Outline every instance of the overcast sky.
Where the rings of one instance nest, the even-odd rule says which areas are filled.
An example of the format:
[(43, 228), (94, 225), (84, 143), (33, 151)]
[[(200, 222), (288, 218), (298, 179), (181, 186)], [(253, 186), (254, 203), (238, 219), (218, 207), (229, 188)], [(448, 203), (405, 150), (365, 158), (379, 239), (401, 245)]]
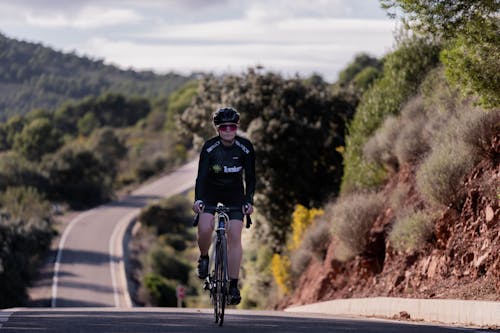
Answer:
[(160, 73), (171, 71), (186, 74), (196, 71), (220, 73), (243, 73), (249, 66), (262, 65), (265, 69), (276, 71), (286, 76), (319, 74), (331, 82), (335, 81), (339, 72), (350, 62), (357, 53), (364, 52), (379, 57), (390, 51), (393, 45), (396, 22), (387, 18), (385, 12), (380, 8), (378, 0), (158, 0), (81, 0), (77, 1), (57, 0), (0, 0), (0, 32), (12, 38), (41, 43), (56, 49), (100, 59), (123, 68), (150, 69)]

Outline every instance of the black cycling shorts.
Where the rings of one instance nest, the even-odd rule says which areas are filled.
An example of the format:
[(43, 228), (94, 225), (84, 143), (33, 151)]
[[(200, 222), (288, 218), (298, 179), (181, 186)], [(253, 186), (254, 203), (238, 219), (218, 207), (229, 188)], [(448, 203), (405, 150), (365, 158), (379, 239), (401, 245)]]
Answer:
[[(243, 221), (244, 215), (242, 211), (242, 207), (244, 203), (244, 194), (240, 191), (230, 191), (226, 189), (222, 191), (217, 191), (212, 189), (208, 191), (206, 200), (204, 200), (204, 204), (208, 206), (215, 206), (220, 203), (232, 208), (240, 207), (240, 209), (232, 209), (228, 215), (230, 220), (238, 220)], [(205, 208), (204, 212), (212, 214), (216, 213), (214, 209)]]

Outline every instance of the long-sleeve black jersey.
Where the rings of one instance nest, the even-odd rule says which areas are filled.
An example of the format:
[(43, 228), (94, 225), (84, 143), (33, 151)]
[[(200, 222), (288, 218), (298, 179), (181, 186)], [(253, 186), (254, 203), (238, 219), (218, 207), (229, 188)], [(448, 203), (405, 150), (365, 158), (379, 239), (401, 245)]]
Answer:
[[(232, 203), (224, 202), (222, 198), (212, 198), (222, 192), (223, 198), (232, 198), (253, 204), (253, 198), (255, 190), (255, 155), (253, 147), (250, 141), (237, 135), (232, 146), (224, 146), (219, 136), (217, 136), (205, 142), (201, 151), (195, 189), (195, 200), (201, 200), (205, 202), (213, 202), (218, 200), (227, 205)], [(243, 175), (244, 173), (245, 187), (243, 187)]]

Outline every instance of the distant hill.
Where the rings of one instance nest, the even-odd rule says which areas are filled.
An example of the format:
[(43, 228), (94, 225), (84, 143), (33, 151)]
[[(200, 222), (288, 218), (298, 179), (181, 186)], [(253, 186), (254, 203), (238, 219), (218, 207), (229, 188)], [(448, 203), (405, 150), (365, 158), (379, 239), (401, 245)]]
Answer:
[(97, 60), (78, 56), (73, 53), (67, 53), (59, 52), (39, 44), (15, 40), (7, 37), (0, 33), (0, 120), (4, 120), (13, 114), (24, 114), (34, 109), (40, 108), (52, 110), (65, 101), (80, 99), (87, 96), (96, 96), (106, 92), (111, 92), (146, 97), (154, 97), (167, 96), (192, 78), (172, 73), (161, 75), (148, 71), (139, 72), (131, 70), (121, 70), (115, 66), (105, 65), (102, 60)]

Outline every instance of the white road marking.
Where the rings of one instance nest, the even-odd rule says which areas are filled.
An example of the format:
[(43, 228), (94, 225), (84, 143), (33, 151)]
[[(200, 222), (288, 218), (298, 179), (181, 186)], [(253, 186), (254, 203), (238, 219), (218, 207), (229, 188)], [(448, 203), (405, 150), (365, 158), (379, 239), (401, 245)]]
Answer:
[(18, 309), (10, 309), (6, 310), (0, 310), (0, 329), (7, 323), (11, 316), (11, 315), (15, 313)]
[(93, 209), (81, 214), (72, 220), (69, 224), (64, 231), (59, 243), (58, 248), (56, 259), (54, 266), (54, 273), (53, 277), (52, 290), (51, 307), (57, 307), (57, 295), (58, 283), (59, 277), (60, 263), (62, 259), (62, 252), (67, 238), (72, 228), (80, 221), (91, 214), (95, 213), (95, 209)]

